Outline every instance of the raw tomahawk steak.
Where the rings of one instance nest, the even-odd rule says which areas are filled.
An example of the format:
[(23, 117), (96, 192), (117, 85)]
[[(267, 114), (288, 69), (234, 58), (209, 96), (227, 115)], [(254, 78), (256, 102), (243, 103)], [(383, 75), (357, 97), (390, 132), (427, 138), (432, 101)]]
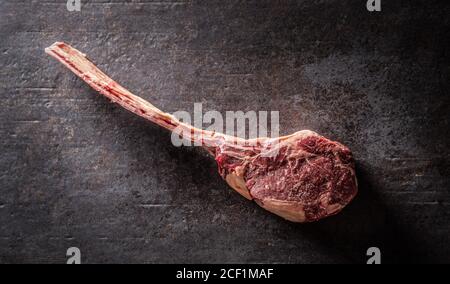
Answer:
[(216, 159), (220, 174), (232, 188), (249, 200), (253, 200), (263, 208), (288, 220), (296, 222), (311, 222), (337, 213), (351, 201), (357, 193), (357, 183), (352, 155), (349, 149), (340, 143), (329, 140), (309, 130), (303, 130), (287, 136), (275, 138), (260, 138), (247, 140), (218, 133), (198, 129), (181, 122), (171, 115), (163, 112), (148, 102), (133, 94), (114, 81), (101, 71), (79, 51), (64, 43), (58, 42), (46, 49), (47, 53), (54, 57), (101, 94), (130, 111), (151, 121), (171, 131), (175, 131), (184, 138), (201, 144)]

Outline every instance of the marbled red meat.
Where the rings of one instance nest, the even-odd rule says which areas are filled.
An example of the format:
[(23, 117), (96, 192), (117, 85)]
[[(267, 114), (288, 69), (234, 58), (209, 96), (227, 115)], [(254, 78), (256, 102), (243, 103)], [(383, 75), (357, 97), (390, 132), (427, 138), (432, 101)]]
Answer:
[(296, 222), (311, 222), (337, 213), (349, 203), (357, 193), (357, 183), (352, 155), (349, 149), (341, 144), (327, 139), (309, 130), (303, 130), (287, 136), (275, 138), (260, 138), (248, 140), (195, 128), (181, 122), (171, 115), (163, 112), (148, 102), (136, 96), (118, 84), (101, 71), (79, 51), (64, 43), (57, 42), (45, 51), (57, 59), (92, 87), (111, 100), (132, 112), (182, 136), (203, 146), (217, 161), (219, 173), (233, 189), (248, 199), (253, 200), (263, 208), (288, 220)]
[[(284, 216), (285, 218), (300, 222), (314, 221), (338, 212), (357, 194), (357, 188), (352, 155), (348, 148), (336, 142), (331, 141), (311, 131), (300, 131), (278, 142), (276, 137), (268, 146), (261, 145), (255, 149), (243, 151), (241, 147), (237, 148), (227, 143), (217, 148), (216, 157), (220, 174), (225, 178), (238, 170), (242, 175), (246, 187), (251, 198), (264, 207), (265, 203), (269, 203), (273, 200), (286, 202), (290, 206), (294, 207), (295, 216)], [(275, 151), (277, 155), (264, 155), (264, 152)], [(298, 213), (303, 211), (303, 215)]]

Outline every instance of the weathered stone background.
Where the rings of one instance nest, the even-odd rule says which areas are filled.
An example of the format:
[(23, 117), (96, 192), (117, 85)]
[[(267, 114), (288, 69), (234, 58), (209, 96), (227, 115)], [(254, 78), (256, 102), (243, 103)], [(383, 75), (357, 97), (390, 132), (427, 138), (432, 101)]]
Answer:
[[(382, 13), (368, 13), (363, 0), (244, 1), (84, 0), (81, 12), (67, 12), (65, 0), (28, 1), (0, 0), (0, 221), (0, 262), (66, 262), (66, 248), (73, 246), (81, 248), (82, 262), (157, 263), (231, 263), (319, 263), (366, 262), (366, 249), (374, 245), (382, 249), (382, 262), (450, 262), (449, 75), (450, 68), (449, 7), (442, 1), (382, 1)], [(340, 215), (312, 224), (292, 224), (267, 212), (230, 190), (217, 174), (215, 162), (199, 149), (172, 147), (169, 133), (108, 102), (42, 50), (56, 41), (66, 41), (82, 51), (120, 83), (166, 111), (192, 110), (194, 102), (203, 102), (206, 110), (280, 110), (281, 133), (286, 134), (302, 129), (310, 129), (346, 144), (355, 152), (361, 194)]]

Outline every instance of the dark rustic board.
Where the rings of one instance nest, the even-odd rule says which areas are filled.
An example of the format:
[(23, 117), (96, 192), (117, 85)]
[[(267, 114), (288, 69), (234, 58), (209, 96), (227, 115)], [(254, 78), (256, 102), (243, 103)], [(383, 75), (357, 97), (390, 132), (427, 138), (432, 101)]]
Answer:
[[(82, 12), (67, 12), (65, 0), (30, 1), (0, 0), (0, 235), (0, 262), (66, 262), (66, 249), (73, 246), (80, 247), (83, 262), (156, 263), (231, 263), (319, 263), (366, 262), (366, 248), (374, 246), (381, 248), (383, 262), (450, 262), (450, 182), (449, 8), (440, 1), (383, 1), (382, 13), (368, 13), (364, 1), (275, 1), (263, 0), (241, 1), (164, 1), (82, 0)], [(203, 102), (205, 110), (256, 110), (280, 110), (281, 133), (286, 134), (303, 129), (310, 129), (348, 145), (356, 156), (360, 195), (341, 214), (313, 224), (293, 224), (268, 213), (229, 189), (216, 172), (215, 162), (200, 149), (172, 147), (168, 133), (108, 102), (42, 50), (55, 41), (66, 41), (82, 51), (120, 83), (165, 111), (193, 110), (193, 102)]]

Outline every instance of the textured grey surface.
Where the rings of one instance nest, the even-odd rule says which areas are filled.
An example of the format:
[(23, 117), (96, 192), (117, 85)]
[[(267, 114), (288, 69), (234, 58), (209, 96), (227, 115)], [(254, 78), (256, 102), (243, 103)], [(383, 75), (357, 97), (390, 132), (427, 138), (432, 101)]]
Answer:
[[(80, 247), (83, 262), (117, 262), (121, 263), (164, 262), (215, 263), (219, 262), (258, 263), (320, 263), (365, 262), (367, 247), (374, 246), (381, 248), (383, 262), (450, 262), (449, 121), (449, 8), (438, 1), (383, 1), (383, 12), (375, 14), (366, 12), (365, 1), (162, 1), (84, 0), (81, 12), (68, 13), (64, 0), (34, 1), (0, 1), (0, 136), (0, 262), (65, 262), (66, 248), (74, 246)], [(215, 162), (199, 149), (172, 147), (168, 133), (108, 102), (53, 59), (43, 53), (43, 49), (55, 41), (66, 41), (82, 51), (120, 83), (165, 111), (192, 110), (194, 102), (203, 102), (206, 110), (280, 110), (281, 133), (286, 134), (303, 129), (310, 129), (349, 145), (356, 158), (361, 193), (341, 214), (314, 224), (292, 224), (267, 212), (230, 190), (217, 174)]]

